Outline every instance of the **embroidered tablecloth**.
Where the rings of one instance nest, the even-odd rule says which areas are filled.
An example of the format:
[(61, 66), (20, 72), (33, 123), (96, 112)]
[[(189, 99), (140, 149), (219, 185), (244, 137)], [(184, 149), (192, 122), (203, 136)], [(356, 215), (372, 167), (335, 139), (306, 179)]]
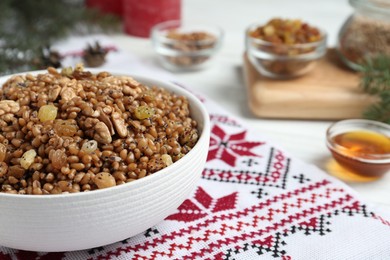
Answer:
[[(209, 153), (202, 177), (194, 191), (173, 214), (157, 225), (134, 237), (109, 245), (82, 251), (53, 253), (29, 252), (0, 247), (0, 259), (159, 259), (356, 259), (390, 259), (390, 214), (365, 203), (346, 185), (328, 175), (313, 165), (302, 162), (260, 133), (252, 131), (209, 99), (200, 97), (209, 111), (212, 124)], [(111, 48), (107, 62), (101, 69), (123, 71), (129, 74), (152, 74), (157, 78), (166, 76), (164, 72), (144, 66), (134, 57), (119, 50), (103, 37), (97, 37), (103, 44)], [(72, 65), (80, 59), (80, 47), (93, 42), (91, 37), (72, 39), (57, 46), (65, 57), (63, 65)]]

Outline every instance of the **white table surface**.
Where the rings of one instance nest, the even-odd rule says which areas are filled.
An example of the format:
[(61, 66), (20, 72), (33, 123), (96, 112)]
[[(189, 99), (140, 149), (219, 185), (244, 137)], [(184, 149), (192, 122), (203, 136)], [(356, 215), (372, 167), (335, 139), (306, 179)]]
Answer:
[[(330, 159), (330, 154), (325, 145), (325, 131), (332, 121), (290, 120), (279, 120), (255, 118), (250, 112), (247, 105), (247, 95), (243, 79), (242, 69), (243, 65), (242, 56), (244, 49), (244, 33), (247, 26), (253, 22), (266, 21), (274, 17), (291, 18), (298, 18), (323, 28), (328, 32), (328, 46), (334, 46), (336, 41), (338, 31), (345, 20), (353, 11), (346, 0), (240, 0), (182, 0), (182, 18), (184, 22), (195, 23), (218, 24), (225, 30), (225, 37), (222, 49), (217, 56), (215, 64), (211, 67), (201, 71), (181, 73), (175, 73), (175, 77), (187, 84), (200, 93), (204, 94), (218, 103), (234, 115), (240, 118), (248, 125), (260, 133), (269, 137), (296, 157), (325, 170), (325, 163)], [(366, 183), (346, 183), (359, 193), (362, 199), (380, 206), (390, 211), (390, 173), (383, 178), (374, 182)], [(121, 35), (117, 35), (112, 38), (121, 49), (134, 53), (147, 62), (156, 62), (151, 43), (149, 39)]]

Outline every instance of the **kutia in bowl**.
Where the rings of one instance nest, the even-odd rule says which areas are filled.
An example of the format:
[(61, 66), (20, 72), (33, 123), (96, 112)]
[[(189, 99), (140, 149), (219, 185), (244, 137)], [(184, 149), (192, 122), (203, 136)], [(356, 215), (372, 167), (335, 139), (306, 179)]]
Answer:
[(250, 62), (261, 75), (272, 78), (279, 79), (288, 79), (303, 75), (309, 72), (313, 67), (318, 59), (324, 56), (327, 50), (326, 45), (327, 36), (326, 32), (316, 27), (310, 25), (298, 19), (286, 19), (276, 18), (264, 23), (254, 23), (247, 28), (245, 37), (246, 47), (246, 53)]
[(203, 168), (207, 156), (210, 128), (208, 115), (202, 103), (194, 96), (176, 85), (141, 76), (132, 77), (93, 70), (86, 71), (79, 67), (72, 69), (40, 71), (8, 76), (0, 78), (0, 122), (1, 126), (0, 139), (0, 208), (3, 212), (0, 217), (0, 245), (18, 249), (37, 251), (64, 251), (85, 249), (116, 242), (137, 234), (156, 224), (172, 213), (184, 200), (194, 188)]
[(173, 71), (189, 71), (202, 69), (210, 65), (216, 54), (219, 50), (222, 44), (224, 33), (222, 29), (217, 26), (209, 25), (194, 25), (186, 24), (181, 21), (168, 21), (158, 24), (153, 27), (151, 35), (153, 47), (162, 66)]

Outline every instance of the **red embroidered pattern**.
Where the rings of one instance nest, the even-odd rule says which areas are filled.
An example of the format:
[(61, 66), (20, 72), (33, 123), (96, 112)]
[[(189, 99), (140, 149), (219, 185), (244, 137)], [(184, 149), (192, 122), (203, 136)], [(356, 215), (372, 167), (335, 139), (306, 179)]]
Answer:
[(319, 174), (303, 164), (289, 158), (284, 152), (269, 145), (263, 140), (253, 140), (247, 131), (227, 117), (211, 115), (214, 124), (212, 131), (209, 155), (202, 177), (193, 195), (183, 202), (175, 212), (166, 218), (163, 222), (141, 234), (114, 244), (78, 252), (54, 253), (39, 253), (13, 250), (11, 254), (6, 251), (0, 252), (0, 260), (19, 259), (106, 259), (117, 257), (132, 259), (216, 259), (233, 260), (239, 258), (242, 253), (252, 253), (287, 260), (294, 259), (293, 255), (287, 251), (286, 238), (300, 233), (308, 236), (314, 234), (324, 236), (332, 231), (332, 220), (338, 217), (349, 217), (358, 216), (376, 220), (386, 228), (390, 227), (390, 221), (367, 210), (365, 205), (355, 199), (343, 189), (333, 183), (324, 175)]
[(246, 131), (241, 132), (231, 135), (227, 134), (222, 128), (215, 124), (212, 130), (212, 135), (210, 141), (210, 147), (208, 156), (206, 161), (210, 161), (216, 159), (220, 160), (231, 166), (236, 166), (236, 160), (241, 156), (261, 156), (252, 152), (251, 149), (257, 146), (264, 144), (264, 142), (254, 142), (245, 140)]
[(204, 217), (208, 214), (226, 210), (230, 209), (234, 209), (237, 195), (237, 191), (233, 193), (217, 199), (212, 198), (205, 190), (200, 187), (199, 186), (195, 194), (195, 201), (200, 204), (201, 208), (197, 206), (194, 202), (188, 199), (178, 208), (178, 212), (171, 215), (166, 218), (168, 220), (175, 220), (185, 222), (190, 222)]
[(285, 166), (284, 162), (286, 158), (283, 153), (279, 150), (277, 150), (275, 156), (274, 155), (274, 160), (272, 164), (272, 169), (270, 173), (270, 176), (273, 182), (276, 182), (281, 177), (282, 173), (281, 171), (285, 168)]
[(217, 169), (205, 169), (202, 174), (202, 177), (205, 179), (224, 182), (240, 183), (249, 184), (256, 184), (254, 185), (264, 184), (271, 181), (271, 179), (260, 172), (240, 171), (223, 170)]
[(236, 126), (240, 126), (240, 124), (235, 120), (229, 117), (223, 115), (219, 115), (211, 114), (210, 116), (210, 120), (217, 123), (222, 123), (228, 125)]
[[(351, 201), (352, 197), (339, 188), (325, 187), (330, 184), (328, 180), (324, 180), (283, 194), (277, 195), (265, 201), (261, 201), (257, 204), (245, 209), (222, 214), (218, 212), (207, 216), (201, 221), (175, 231), (147, 240), (140, 244), (136, 244), (109, 252), (105, 255), (100, 255), (97, 259), (103, 259), (109, 256), (120, 254), (120, 252), (133, 252), (136, 259), (146, 259), (162, 257), (170, 257), (174, 256), (183, 259), (194, 259), (198, 257), (209, 257), (213, 258), (226, 246), (233, 246), (252, 239), (257, 240), (262, 237), (285, 227), (298, 220), (310, 219), (310, 217), (320, 212), (328, 212), (345, 204)], [(198, 195), (198, 200), (202, 201), (200, 204), (211, 206), (210, 196)], [(190, 251), (196, 249), (192, 246), (201, 242), (209, 245), (199, 250)], [(160, 248), (165, 248), (166, 250), (155, 249), (158, 244)]]

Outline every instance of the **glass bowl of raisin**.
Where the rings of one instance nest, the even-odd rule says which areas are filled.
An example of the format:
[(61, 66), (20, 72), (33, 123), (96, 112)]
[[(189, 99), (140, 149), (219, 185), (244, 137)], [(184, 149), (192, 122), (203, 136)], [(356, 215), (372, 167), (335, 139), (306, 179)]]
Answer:
[(314, 66), (317, 60), (325, 55), (327, 48), (326, 44), (327, 40), (327, 36), (326, 32), (309, 24), (297, 19), (282, 19), (276, 18), (269, 21), (265, 24), (261, 23), (256, 23), (251, 25), (247, 28), (245, 40), (246, 40), (246, 51), (248, 58), (251, 63), (261, 75), (272, 78), (281, 79), (288, 79), (303, 75), (310, 71)]
[(204, 68), (211, 64), (213, 59), (220, 48), (222, 44), (224, 33), (221, 27), (209, 25), (189, 25), (177, 20), (160, 23), (153, 27), (151, 34), (152, 42), (154, 49), (157, 54), (160, 64), (165, 68), (172, 71), (190, 71)]

